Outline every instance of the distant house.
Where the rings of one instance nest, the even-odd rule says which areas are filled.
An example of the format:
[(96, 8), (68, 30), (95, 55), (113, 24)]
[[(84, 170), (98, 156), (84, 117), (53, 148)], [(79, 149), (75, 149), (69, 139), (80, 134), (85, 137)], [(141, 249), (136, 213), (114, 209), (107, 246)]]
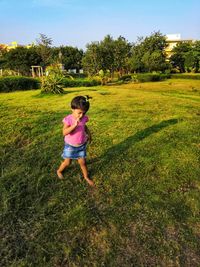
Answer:
[(77, 70), (75, 69), (68, 69), (68, 73), (72, 73), (76, 74), (77, 72)]
[(19, 44), (15, 41), (14, 41), (9, 44), (0, 44), (0, 46), (7, 50), (7, 51), (11, 51), (9, 50), (14, 49), (18, 47), (24, 47), (29, 48), (33, 46), (35, 44), (23, 45)]
[(7, 50), (7, 45), (5, 44), (0, 44), (0, 49), (5, 50)]
[(8, 47), (7, 46), (8, 50), (14, 49), (20, 46), (16, 41), (12, 41), (14, 42), (11, 42), (10, 46), (9, 44)]
[(170, 57), (173, 53), (172, 51), (174, 47), (176, 47), (178, 43), (183, 42), (191, 43), (195, 40), (191, 39), (181, 39), (181, 34), (179, 33), (177, 34), (167, 34), (166, 36), (166, 40), (168, 45), (165, 50), (166, 54), (167, 54), (167, 58), (171, 58)]

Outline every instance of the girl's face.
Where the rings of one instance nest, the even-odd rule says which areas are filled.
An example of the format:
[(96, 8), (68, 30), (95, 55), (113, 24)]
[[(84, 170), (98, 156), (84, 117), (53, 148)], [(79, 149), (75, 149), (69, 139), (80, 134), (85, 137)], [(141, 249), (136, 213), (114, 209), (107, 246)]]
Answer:
[(72, 114), (76, 119), (81, 120), (81, 119), (84, 115), (84, 111), (80, 109), (72, 109)]

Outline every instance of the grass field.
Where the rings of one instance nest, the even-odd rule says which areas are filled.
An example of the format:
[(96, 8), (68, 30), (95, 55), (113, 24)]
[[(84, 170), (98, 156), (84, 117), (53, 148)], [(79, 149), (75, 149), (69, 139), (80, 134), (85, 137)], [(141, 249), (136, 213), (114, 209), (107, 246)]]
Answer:
[[(1, 114), (1, 153), (0, 206), (1, 210), (0, 225), (0, 266), (67, 266), (71, 267), (118, 266), (182, 266), (200, 266), (200, 132), (200, 81), (184, 80), (168, 80), (163, 82), (101, 87), (65, 89), (65, 95), (41, 95), (39, 90), (0, 94)], [(62, 182), (56, 178), (56, 170), (60, 163), (63, 145), (62, 128), (62, 118), (71, 111), (69, 104), (74, 96), (86, 94), (92, 96), (91, 107), (88, 113), (91, 121), (87, 124), (93, 135), (93, 141), (88, 147), (88, 166), (91, 177), (96, 185), (96, 189), (90, 188), (82, 178), (76, 161), (64, 173), (65, 178)]]

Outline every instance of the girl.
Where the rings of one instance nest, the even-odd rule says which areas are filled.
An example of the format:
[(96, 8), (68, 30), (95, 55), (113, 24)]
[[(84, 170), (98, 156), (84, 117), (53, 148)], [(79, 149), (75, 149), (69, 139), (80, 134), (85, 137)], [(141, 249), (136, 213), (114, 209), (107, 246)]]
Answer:
[(72, 99), (71, 104), (72, 114), (66, 116), (63, 120), (63, 133), (65, 144), (62, 156), (64, 160), (61, 164), (57, 171), (58, 179), (63, 179), (64, 178), (62, 174), (63, 170), (70, 165), (72, 159), (77, 159), (82, 171), (84, 179), (87, 181), (90, 186), (94, 186), (93, 180), (89, 180), (87, 167), (85, 157), (86, 159), (86, 144), (91, 141), (91, 136), (86, 124), (89, 121), (88, 116), (85, 115), (89, 109), (90, 105), (88, 96), (84, 97), (85, 96), (78, 96)]

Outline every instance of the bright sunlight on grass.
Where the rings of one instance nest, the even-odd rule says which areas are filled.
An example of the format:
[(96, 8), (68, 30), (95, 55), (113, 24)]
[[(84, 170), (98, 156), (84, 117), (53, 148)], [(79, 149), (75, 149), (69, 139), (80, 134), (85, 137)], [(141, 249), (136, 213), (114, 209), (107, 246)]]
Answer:
[[(108, 266), (198, 266), (200, 259), (200, 193), (200, 167), (199, 163), (200, 135), (200, 81), (184, 80), (168, 80), (163, 82), (132, 84), (98, 87), (65, 89), (64, 95), (41, 95), (39, 90), (0, 94), (1, 110), (1, 177), (0, 182), (1, 202), (0, 258), (3, 266)], [(62, 118), (70, 112), (70, 101), (75, 95), (92, 95), (89, 113), (90, 121), (88, 125), (93, 135), (93, 141), (88, 148), (88, 166), (91, 177), (96, 185), (96, 189), (90, 188), (82, 178), (77, 162), (73, 162), (72, 166), (64, 172), (65, 180), (61, 181), (56, 178), (56, 170), (60, 163), (63, 145), (62, 128)]]

